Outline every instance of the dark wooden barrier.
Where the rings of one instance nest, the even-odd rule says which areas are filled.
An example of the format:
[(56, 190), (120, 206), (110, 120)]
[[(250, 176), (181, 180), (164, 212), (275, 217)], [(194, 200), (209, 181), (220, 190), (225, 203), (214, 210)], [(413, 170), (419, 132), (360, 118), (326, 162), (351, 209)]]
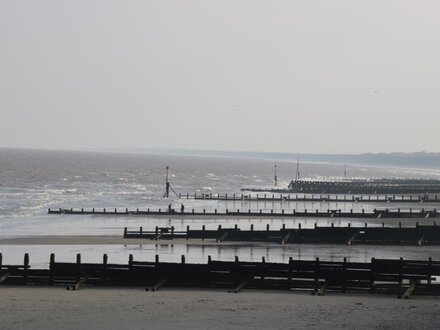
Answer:
[(329, 194), (436, 194), (440, 193), (440, 180), (436, 179), (366, 179), (364, 180), (297, 180), (291, 181), (288, 188), (243, 188), (242, 191), (285, 193), (306, 193)]
[(437, 209), (427, 210), (423, 209), (416, 211), (411, 210), (407, 211), (383, 209), (376, 209), (371, 212), (366, 212), (363, 210), (360, 212), (355, 212), (351, 210), (348, 212), (342, 212), (341, 209), (337, 210), (329, 210), (323, 211), (317, 210), (291, 210), (287, 211), (283, 209), (278, 211), (274, 210), (267, 211), (259, 210), (241, 210), (231, 211), (227, 209), (223, 213), (216, 210), (209, 212), (205, 210), (201, 212), (192, 210), (190, 211), (178, 212), (174, 210), (163, 210), (159, 209), (156, 211), (148, 209), (144, 211), (138, 209), (129, 211), (126, 207), (122, 212), (115, 209), (109, 212), (105, 208), (101, 211), (93, 209), (89, 210), (82, 209), (78, 210), (71, 209), (66, 208), (54, 209), (49, 208), (47, 213), (53, 214), (82, 215), (100, 215), (123, 216), (166, 216), (181, 217), (185, 216), (198, 217), (235, 217), (258, 218), (264, 217), (268, 218), (281, 217), (287, 218), (298, 217), (329, 218), (377, 218), (439, 218), (440, 214)]
[(235, 194), (219, 193), (215, 194), (211, 193), (185, 193), (179, 194), (179, 198), (191, 200), (205, 200), (228, 201), (268, 202), (311, 202), (358, 203), (409, 203), (413, 204), (418, 203), (440, 203), (440, 200), (437, 195), (432, 195), (426, 194), (420, 195), (398, 195), (394, 194), (390, 195), (347, 195), (341, 196), (329, 194), (324, 195), (322, 194), (292, 194), (288, 193), (284, 194), (242, 194)]
[(188, 225), (186, 231), (175, 231), (174, 227), (157, 227), (153, 230), (148, 231), (141, 228), (138, 230), (132, 230), (124, 229), (124, 238), (138, 238), (155, 240), (192, 239), (210, 239), (218, 242), (229, 241), (254, 242), (275, 242), (285, 244), (289, 243), (294, 244), (312, 243), (317, 244), (374, 244), (379, 245), (383, 244), (402, 245), (440, 245), (440, 226), (417, 225), (413, 227), (390, 227), (368, 227), (367, 225), (360, 227), (354, 227), (349, 224), (347, 227), (325, 227), (303, 228), (299, 227), (294, 229), (286, 229), (284, 225), (280, 230), (269, 230), (269, 226), (264, 230), (254, 230), (252, 225), (250, 230), (240, 230), (236, 224), (234, 228), (222, 228), (220, 225), (217, 230), (206, 230), (204, 226), (199, 230), (190, 229)]
[(435, 276), (440, 276), (440, 262), (431, 260), (373, 259), (369, 262), (349, 262), (345, 257), (342, 261), (304, 260), (294, 260), (290, 258), (288, 263), (269, 263), (263, 258), (261, 262), (244, 262), (235, 257), (235, 261), (213, 261), (209, 256), (207, 264), (198, 264), (186, 263), (183, 255), (180, 263), (159, 262), (159, 255), (151, 262), (134, 261), (131, 255), (127, 264), (109, 264), (105, 254), (102, 263), (82, 263), (80, 254), (75, 263), (56, 262), (52, 253), (48, 269), (33, 269), (26, 265), (29, 261), (29, 257), (25, 256), (24, 265), (0, 265), (1, 285), (61, 285), (70, 290), (77, 290), (84, 286), (141, 286), (154, 291), (163, 286), (168, 287), (221, 288), (228, 289), (232, 292), (238, 292), (244, 289), (297, 290), (308, 290), (312, 293), (321, 295), (328, 291), (353, 292), (370, 292), (393, 293), (406, 298), (412, 293), (423, 294), (440, 294), (440, 284), (435, 281)]

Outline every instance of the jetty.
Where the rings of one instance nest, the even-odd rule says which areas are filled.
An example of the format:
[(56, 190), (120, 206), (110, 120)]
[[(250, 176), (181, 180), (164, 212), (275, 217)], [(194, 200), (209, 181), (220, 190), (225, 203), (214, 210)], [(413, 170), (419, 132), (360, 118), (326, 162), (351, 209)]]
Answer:
[(382, 245), (440, 245), (440, 227), (435, 224), (432, 226), (415, 224), (417, 225), (413, 227), (402, 227), (399, 222), (399, 227), (371, 226), (360, 226), (355, 227), (349, 224), (345, 227), (335, 227), (334, 225), (323, 227), (319, 226), (315, 223), (314, 228), (302, 228), (300, 223), (297, 228), (288, 228), (284, 225), (279, 230), (270, 230), (269, 224), (266, 225), (266, 230), (254, 230), (254, 225), (251, 224), (250, 230), (239, 229), (237, 224), (232, 228), (223, 228), (220, 224), (216, 230), (207, 230), (204, 224), (201, 229), (191, 229), (188, 225), (185, 231), (176, 231), (174, 227), (160, 227), (156, 226), (154, 230), (146, 230), (141, 227), (135, 230), (128, 230), (126, 226), (124, 229), (124, 238), (159, 240), (187, 240), (191, 239), (210, 240), (217, 242), (266, 242), (282, 244), (304, 244), (308, 243), (319, 244), (341, 244), (348, 245), (359, 244)]
[(347, 212), (340, 209), (336, 210), (297, 210), (287, 210), (283, 209), (279, 210), (250, 210), (252, 209), (242, 210), (238, 209), (221, 211), (217, 210), (211, 211), (205, 209), (196, 212), (193, 208), (189, 211), (177, 211), (173, 209), (142, 210), (138, 208), (134, 210), (130, 210), (126, 208), (122, 210), (116, 208), (112, 209), (94, 209), (96, 208), (88, 209), (83, 208), (79, 209), (67, 208), (52, 209), (48, 208), (48, 214), (69, 215), (92, 215), (154, 217), (205, 217), (230, 218), (236, 218), (240, 217), (249, 218), (305, 218), (309, 217), (316, 218), (354, 218), (377, 219), (383, 218), (396, 219), (406, 218), (411, 219), (418, 219), (439, 218), (440, 214), (437, 209), (405, 210), (375, 209), (367, 213), (364, 209), (360, 211), (351, 210)]
[(214, 261), (208, 255), (208, 262), (203, 264), (187, 263), (183, 254), (180, 263), (161, 262), (157, 254), (154, 261), (135, 261), (131, 254), (127, 264), (116, 264), (108, 263), (108, 257), (104, 253), (102, 263), (82, 263), (80, 253), (76, 257), (76, 262), (57, 262), (52, 252), (48, 268), (31, 268), (28, 254), (25, 254), (23, 264), (15, 265), (1, 264), (2, 257), (0, 253), (0, 285), (41, 285), (60, 286), (73, 291), (90, 286), (125, 286), (140, 287), (147, 291), (157, 291), (163, 288), (202, 288), (227, 290), (235, 294), (246, 289), (259, 290), (282, 290), (286, 291), (297, 290), (306, 291), (318, 296), (331, 292), (355, 292), (395, 294), (398, 298), (409, 298), (412, 294), (429, 295), (436, 295), (440, 293), (440, 284), (434, 280), (440, 273), (440, 262), (431, 260), (376, 259), (372, 258), (370, 262), (349, 262), (346, 257), (342, 261), (308, 260), (295, 260), (291, 257), (288, 263), (271, 263), (262, 258), (261, 262), (245, 262), (236, 257), (234, 261)]

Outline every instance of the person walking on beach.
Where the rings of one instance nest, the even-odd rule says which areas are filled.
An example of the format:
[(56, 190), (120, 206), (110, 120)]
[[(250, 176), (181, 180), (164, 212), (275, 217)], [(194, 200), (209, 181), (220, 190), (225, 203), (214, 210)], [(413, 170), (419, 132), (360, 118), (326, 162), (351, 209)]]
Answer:
[(184, 210), (185, 208), (182, 202), (181, 207), (181, 213), (184, 213)]

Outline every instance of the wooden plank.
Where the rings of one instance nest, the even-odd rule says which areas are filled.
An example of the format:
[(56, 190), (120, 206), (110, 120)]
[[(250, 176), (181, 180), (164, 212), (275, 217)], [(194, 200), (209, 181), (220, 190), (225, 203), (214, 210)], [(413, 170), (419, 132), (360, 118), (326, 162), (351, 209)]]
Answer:
[(237, 293), (241, 292), (244, 288), (251, 280), (251, 278), (248, 278), (244, 279), (234, 290), (228, 291), (230, 292)]
[(229, 232), (225, 232), (223, 235), (219, 236), (216, 240), (218, 242), (223, 242), (223, 240), (227, 237), (228, 233)]
[(66, 290), (78, 291), (83, 284), (87, 281), (89, 277), (88, 276), (84, 276), (86, 277), (83, 277), (78, 281), (74, 284), (71, 284), (66, 287)]
[(164, 277), (153, 286), (152, 287), (148, 287), (144, 290), (147, 291), (153, 291), (151, 292), (157, 291), (167, 282), (168, 278), (166, 277)]
[(325, 294), (325, 290), (326, 290), (328, 286), (328, 282), (325, 282), (322, 287), (321, 287), (317, 293), (318, 296), (323, 296)]
[(405, 299), (409, 299), (410, 296), (415, 289), (417, 284), (417, 282), (416, 281), (412, 281), (411, 280), (410, 285), (403, 295), (402, 297)]
[(351, 246), (352, 245), (354, 240), (358, 235), (358, 233), (356, 233), (348, 239), (347, 244), (347, 245)]
[(12, 273), (13, 272), (13, 268), (8, 268), (0, 277), (0, 284), (4, 282)]

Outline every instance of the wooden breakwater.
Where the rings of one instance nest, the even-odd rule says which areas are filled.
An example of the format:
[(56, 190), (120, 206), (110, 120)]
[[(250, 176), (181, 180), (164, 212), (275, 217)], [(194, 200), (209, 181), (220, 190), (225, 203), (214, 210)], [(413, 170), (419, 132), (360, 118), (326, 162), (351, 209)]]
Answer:
[(421, 194), (432, 193), (430, 194), (440, 193), (440, 180), (434, 179), (367, 179), (363, 180), (297, 180), (291, 181), (287, 189), (273, 188), (243, 188), (244, 191), (266, 191), (284, 193), (304, 193), (327, 194)]
[(52, 209), (48, 208), (48, 214), (84, 215), (101, 215), (124, 216), (145, 216), (188, 217), (221, 217), (225, 218), (234, 217), (259, 218), (273, 218), (277, 217), (292, 218), (305, 217), (322, 218), (362, 218), (369, 219), (392, 218), (412, 218), (416, 219), (439, 218), (440, 215), (437, 209), (427, 210), (423, 209), (415, 211), (411, 209), (404, 211), (400, 209), (395, 210), (383, 209), (375, 209), (371, 212), (366, 212), (363, 208), (359, 213), (352, 210), (343, 213), (342, 210), (329, 210), (324, 211), (318, 210), (283, 210), (285, 209), (268, 211), (260, 209), (259, 211), (250, 209), (246, 210), (242, 210), (238, 209), (233, 211), (227, 209), (223, 211), (216, 210), (207, 212), (205, 208), (203, 211), (196, 211), (193, 209), (189, 211), (176, 211), (172, 209), (143, 210), (139, 209), (133, 210), (126, 208), (122, 210), (114, 209), (86, 209), (82, 208), (80, 209), (66, 208)]
[(439, 294), (440, 284), (435, 281), (435, 277), (440, 276), (440, 261), (426, 260), (381, 259), (372, 258), (370, 262), (349, 262), (345, 257), (342, 261), (304, 260), (294, 260), (290, 258), (288, 263), (274, 263), (266, 262), (264, 256), (261, 262), (244, 262), (235, 257), (235, 261), (213, 261), (209, 256), (207, 264), (198, 264), (186, 263), (183, 255), (180, 263), (160, 262), (157, 254), (154, 261), (135, 261), (130, 254), (128, 264), (110, 264), (105, 254), (102, 263), (81, 263), (81, 254), (77, 255), (76, 262), (56, 262), (54, 254), (51, 254), (48, 269), (34, 269), (29, 266), (29, 254), (25, 254), (23, 265), (2, 265), (0, 253), (0, 285), (53, 285), (64, 286), (70, 290), (77, 290), (84, 286), (138, 286), (154, 292), (162, 287), (175, 288), (216, 288), (227, 289), (231, 292), (239, 292), (245, 289), (264, 290), (307, 290), (313, 294), (324, 295), (327, 291), (350, 292), (392, 293), (400, 297), (408, 298), (412, 293), (421, 294)]
[(297, 228), (288, 228), (284, 225), (278, 230), (271, 230), (268, 224), (265, 230), (255, 230), (252, 224), (250, 230), (239, 229), (237, 224), (234, 228), (223, 228), (220, 224), (216, 230), (206, 230), (205, 225), (201, 229), (195, 230), (187, 226), (186, 231), (176, 231), (174, 227), (157, 227), (153, 230), (145, 230), (141, 227), (135, 230), (129, 230), (125, 226), (124, 233), (124, 238), (137, 238), (155, 240), (193, 239), (212, 240), (219, 242), (268, 242), (286, 244), (302, 244), (306, 243), (323, 244), (343, 244), (350, 245), (354, 244), (395, 245), (440, 245), (440, 226), (417, 225), (414, 227), (401, 227), (400, 222), (398, 227), (385, 227), (383, 223), (381, 227), (373, 227), (369, 226), (355, 227), (350, 224), (345, 227), (335, 227), (333, 224), (328, 227), (319, 227), (315, 224), (315, 228), (302, 228), (300, 223)]
[(331, 202), (338, 203), (342, 202), (361, 203), (440, 203), (440, 200), (437, 195), (398, 195), (344, 195), (342, 196), (326, 194), (328, 195), (319, 194), (317, 195), (313, 194), (309, 195), (303, 194), (253, 194), (225, 193), (221, 194), (205, 193), (185, 193), (183, 194), (179, 194), (179, 198), (191, 200), (206, 200), (229, 201), (267, 202)]

